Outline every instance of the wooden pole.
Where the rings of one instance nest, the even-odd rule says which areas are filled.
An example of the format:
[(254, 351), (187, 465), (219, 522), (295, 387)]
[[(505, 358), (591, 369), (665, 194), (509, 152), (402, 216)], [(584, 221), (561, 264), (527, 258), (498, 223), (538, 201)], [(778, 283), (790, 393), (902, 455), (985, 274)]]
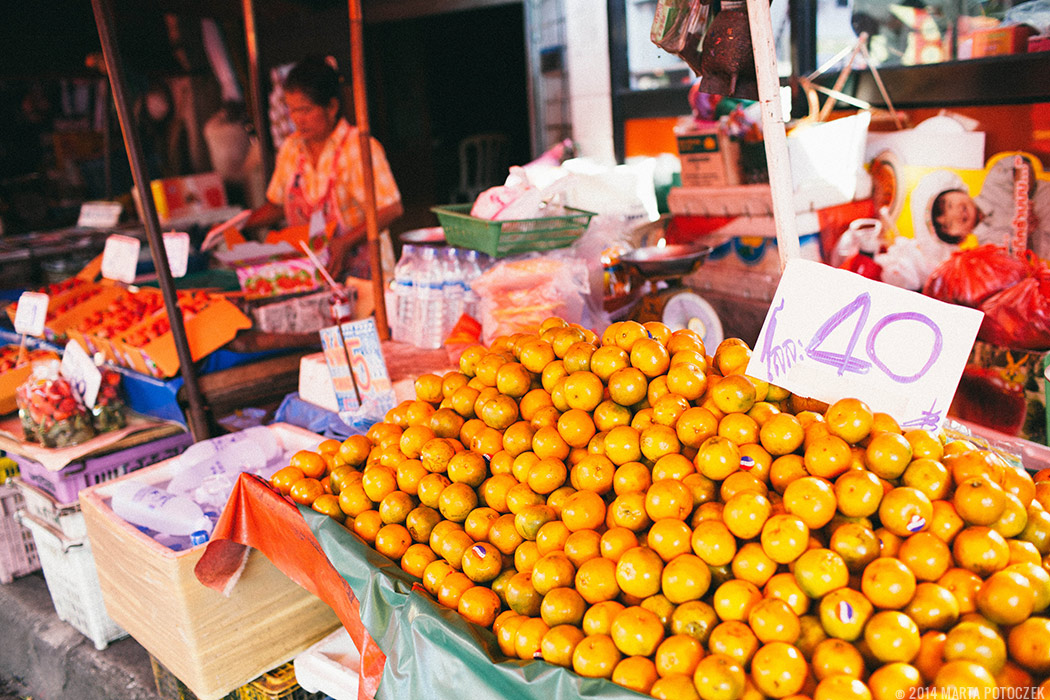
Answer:
[(360, 0), (349, 0), (351, 62), (355, 116), (359, 136), (361, 161), (365, 200), (364, 204), (366, 231), (369, 253), (375, 310), (375, 317), (378, 335), (381, 340), (389, 340), (390, 334), (385, 303), (385, 286), (381, 261), (374, 181), (364, 62), (362, 16)]
[(782, 270), (790, 259), (800, 257), (800, 246), (796, 228), (792, 179), (787, 148), (786, 133), (780, 99), (780, 87), (776, 61), (775, 43), (772, 31), (768, 0), (747, 0), (748, 13), (762, 119), (763, 132), (773, 209), (775, 228)]
[(112, 92), (135, 185), (140, 199), (145, 229), (160, 287), (169, 319), (189, 408), (188, 423), (195, 440), (205, 440), (211, 435), (203, 401), (189, 348), (182, 315), (169, 266), (140, 143), (124, 89), (125, 81), (122, 60), (113, 34), (114, 20), (110, 0), (91, 0)]
[(272, 173), (274, 164), (269, 131), (267, 127), (268, 121), (266, 117), (265, 103), (263, 95), (256, 25), (256, 17), (253, 0), (242, 0), (242, 9), (245, 31), (245, 40), (248, 62), (249, 100), (253, 124), (259, 144), (265, 173)]

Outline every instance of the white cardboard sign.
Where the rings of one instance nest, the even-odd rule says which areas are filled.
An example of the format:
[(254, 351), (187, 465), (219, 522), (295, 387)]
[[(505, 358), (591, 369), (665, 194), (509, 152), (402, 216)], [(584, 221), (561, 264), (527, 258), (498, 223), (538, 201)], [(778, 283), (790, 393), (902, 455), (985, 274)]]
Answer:
[(78, 342), (68, 342), (64, 350), (60, 368), (60, 374), (65, 377), (84, 403), (89, 408), (94, 406), (101, 383), (101, 372), (95, 363)]
[(119, 234), (113, 234), (108, 237), (105, 244), (101, 266), (101, 275), (106, 278), (130, 284), (135, 280), (141, 243), (137, 238)]
[(902, 427), (936, 429), (943, 422), (984, 315), (978, 310), (951, 304), (809, 260), (792, 259), (786, 267), (748, 365), (747, 374), (809, 397), (828, 402), (847, 397), (860, 398), (874, 410), (890, 414)]
[(43, 336), (49, 302), (49, 296), (43, 293), (26, 291), (20, 295), (15, 314), (14, 323), (15, 331), (21, 335)]
[(187, 271), (188, 258), (190, 246), (189, 233), (171, 231), (163, 234), (163, 241), (169, 267), (172, 277), (177, 278), (184, 277)]
[(95, 202), (85, 202), (81, 207), (76, 227), (85, 228), (112, 228), (116, 226), (122, 212), (122, 205), (116, 202), (99, 201)]

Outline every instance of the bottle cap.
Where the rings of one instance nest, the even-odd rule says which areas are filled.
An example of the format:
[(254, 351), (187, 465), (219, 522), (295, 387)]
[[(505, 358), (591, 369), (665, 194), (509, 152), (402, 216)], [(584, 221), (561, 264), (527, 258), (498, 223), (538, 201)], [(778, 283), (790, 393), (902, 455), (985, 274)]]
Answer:
[(194, 546), (206, 543), (209, 538), (208, 532), (204, 530), (198, 530), (193, 532), (190, 537), (191, 541)]

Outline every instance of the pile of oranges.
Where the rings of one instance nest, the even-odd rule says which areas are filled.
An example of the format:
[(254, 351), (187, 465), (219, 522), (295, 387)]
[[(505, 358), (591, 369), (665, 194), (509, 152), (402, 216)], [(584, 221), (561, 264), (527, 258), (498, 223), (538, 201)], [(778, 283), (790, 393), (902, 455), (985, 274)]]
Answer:
[(462, 353), (458, 371), (422, 375), (415, 381), (416, 399), (402, 402), (365, 433), (301, 452), (271, 480), (274, 488), (334, 518), (416, 578), (438, 602), (491, 629), (508, 657), (538, 658), (659, 698), (808, 698), (812, 700), (891, 699), (926, 697), (1040, 697), (1050, 686), (1050, 469), (1031, 476), (1020, 466), (967, 440), (902, 427), (856, 398), (818, 405), (744, 374), (751, 351), (740, 339), (725, 340), (710, 355), (697, 334), (656, 323), (615, 322), (600, 335), (553, 317), (531, 334), (505, 336)]

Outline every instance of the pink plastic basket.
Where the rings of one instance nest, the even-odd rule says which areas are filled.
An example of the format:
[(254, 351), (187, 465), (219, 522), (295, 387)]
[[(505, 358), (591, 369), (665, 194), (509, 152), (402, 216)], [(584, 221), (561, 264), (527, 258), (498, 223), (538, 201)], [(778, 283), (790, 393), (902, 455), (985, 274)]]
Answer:
[(15, 578), (34, 572), (41, 568), (32, 533), (23, 527), (16, 519), (16, 514), (23, 506), (23, 497), (17, 488), (11, 485), (0, 485), (0, 583), (5, 584), (9, 583)]
[(63, 504), (76, 502), (80, 490), (170, 458), (182, 453), (193, 441), (192, 435), (186, 431), (129, 448), (80, 461), (70, 464), (58, 471), (51, 471), (39, 463), (22, 455), (10, 454), (18, 463), (23, 481), (44, 491)]

